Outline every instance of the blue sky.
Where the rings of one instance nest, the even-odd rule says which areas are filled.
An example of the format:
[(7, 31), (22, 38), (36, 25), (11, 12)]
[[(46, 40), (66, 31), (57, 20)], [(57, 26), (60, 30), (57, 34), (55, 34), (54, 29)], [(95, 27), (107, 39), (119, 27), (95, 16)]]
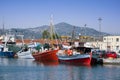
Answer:
[(50, 21), (50, 15), (53, 14), (54, 22), (54, 24), (56, 24), (60, 22), (66, 22), (70, 24), (83, 27), (85, 23), (86, 25), (87, 23), (87, 27), (93, 28), (97, 30), (99, 30), (99, 26), (98, 19), (100, 17), (103, 19), (101, 25), (101, 29), (103, 32), (120, 33), (120, 0), (0, 0), (0, 28), (2, 28), (2, 24), (4, 20), (5, 26), (5, 28), (26, 28), (37, 27), (43, 25), (49, 25)]

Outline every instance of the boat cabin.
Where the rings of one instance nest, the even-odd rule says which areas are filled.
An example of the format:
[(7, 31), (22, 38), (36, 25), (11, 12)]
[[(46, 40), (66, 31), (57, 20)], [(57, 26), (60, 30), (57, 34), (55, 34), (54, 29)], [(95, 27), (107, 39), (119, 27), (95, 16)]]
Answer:
[(90, 53), (92, 48), (86, 47), (75, 47), (74, 50), (77, 50), (75, 51), (80, 52), (80, 54)]

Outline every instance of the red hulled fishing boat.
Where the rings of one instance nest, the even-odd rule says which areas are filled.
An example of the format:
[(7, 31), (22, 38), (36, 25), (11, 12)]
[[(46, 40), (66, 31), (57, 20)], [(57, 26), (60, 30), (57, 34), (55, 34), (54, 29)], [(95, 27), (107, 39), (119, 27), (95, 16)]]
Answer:
[[(82, 47), (82, 48), (81, 47), (77, 47), (77, 51), (74, 51), (72, 52), (72, 55), (58, 55), (58, 58), (60, 62), (62, 62), (62, 63), (75, 64), (75, 65), (91, 65), (91, 64), (95, 64), (97, 62), (97, 58), (96, 58), (92, 56), (92, 53), (90, 52), (90, 48), (85, 48), (85, 47)], [(83, 52), (80, 51), (83, 51)], [(84, 53), (83, 53), (84, 52)]]
[(33, 54), (32, 54), (36, 61), (58, 61), (58, 58), (56, 54), (58, 51), (58, 49), (54, 50), (50, 50), (43, 52), (36, 52)]
[[(50, 41), (47, 42), (47, 44), (45, 40), (46, 45), (43, 46), (44, 48), (44, 51), (38, 52), (40, 51), (36, 52), (35, 52), (32, 54), (35, 59), (35, 60), (40, 61), (49, 61), (47, 62), (54, 61), (58, 61), (58, 58), (56, 54), (57, 53), (59, 49), (56, 49), (54, 45), (53, 44), (53, 38), (54, 40), (53, 35), (55, 35), (54, 28), (52, 20), (52, 16), (51, 18), (50, 27), (49, 31), (50, 29), (49, 33), (50, 31), (49, 35), (50, 33), (49, 37)], [(46, 47), (47, 49), (46, 51), (45, 49)], [(48, 35), (47, 34), (47, 36), (48, 36)], [(47, 39), (48, 39), (48, 38), (47, 37)], [(51, 46), (50, 47), (50, 45), (51, 45)], [(51, 49), (50, 50), (50, 48), (51, 48)]]

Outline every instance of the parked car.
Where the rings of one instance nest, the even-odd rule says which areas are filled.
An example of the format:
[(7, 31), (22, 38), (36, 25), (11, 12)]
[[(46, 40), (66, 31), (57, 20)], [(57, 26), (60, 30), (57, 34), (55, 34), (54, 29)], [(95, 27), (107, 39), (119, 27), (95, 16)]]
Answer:
[(117, 58), (117, 53), (115, 52), (107, 52), (104, 57), (107, 58)]

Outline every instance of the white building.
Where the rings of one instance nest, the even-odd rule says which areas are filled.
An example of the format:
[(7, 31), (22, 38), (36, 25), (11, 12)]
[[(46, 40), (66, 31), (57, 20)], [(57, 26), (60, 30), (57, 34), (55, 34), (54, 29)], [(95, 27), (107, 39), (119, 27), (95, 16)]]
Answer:
[(107, 36), (103, 38), (103, 42), (106, 42), (109, 49), (115, 51), (117, 51), (117, 53), (120, 49), (120, 36)]
[(101, 50), (109, 50), (118, 52), (120, 49), (120, 36), (105, 36), (104, 35), (103, 40), (102, 42), (99, 41), (95, 42), (91, 42), (94, 47), (96, 48), (96, 47), (100, 49)]

